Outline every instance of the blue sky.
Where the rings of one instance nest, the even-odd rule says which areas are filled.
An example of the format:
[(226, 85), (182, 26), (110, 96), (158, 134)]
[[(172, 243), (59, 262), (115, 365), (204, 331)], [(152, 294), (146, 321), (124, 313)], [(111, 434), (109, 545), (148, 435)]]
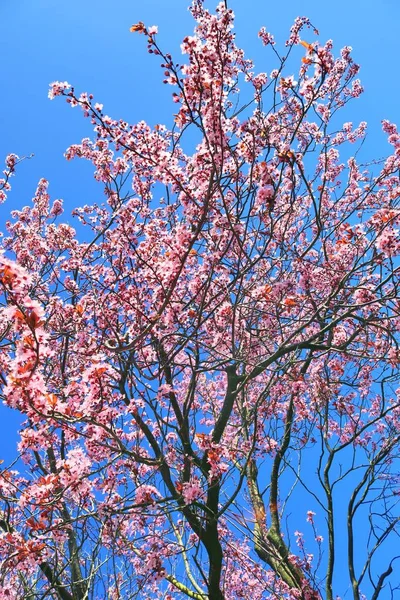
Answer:
[[(189, 0), (148, 0), (144, 1), (116, 0), (111, 11), (109, 0), (92, 2), (48, 0), (2, 0), (0, 4), (2, 74), (2, 92), (0, 102), (0, 161), (10, 152), (35, 156), (19, 166), (8, 202), (0, 207), (0, 231), (4, 229), (10, 210), (29, 204), (40, 177), (49, 179), (51, 198), (63, 197), (66, 204), (66, 215), (74, 206), (103, 200), (102, 188), (93, 181), (91, 165), (80, 161), (67, 162), (63, 156), (65, 148), (91, 133), (90, 124), (77, 109), (72, 111), (61, 98), (51, 102), (47, 99), (48, 85), (52, 80), (68, 80), (79, 91), (90, 91), (111, 116), (133, 122), (144, 119), (153, 124), (160, 122), (170, 125), (174, 107), (171, 98), (171, 88), (161, 84), (162, 72), (157, 58), (147, 54), (145, 37), (129, 33), (130, 25), (141, 20), (148, 25), (158, 24), (160, 45), (179, 58), (181, 38), (193, 31), (193, 22), (187, 8)], [(236, 14), (237, 41), (255, 61), (256, 70), (270, 72), (276, 65), (271, 62), (271, 53), (261, 45), (256, 33), (263, 24), (282, 43), (296, 15), (307, 15), (320, 32), (319, 40), (333, 39), (337, 50), (344, 45), (353, 45), (355, 60), (362, 65), (361, 77), (366, 93), (347, 109), (344, 120), (368, 121), (369, 132), (364, 153), (371, 158), (386, 155), (388, 148), (380, 128), (381, 118), (397, 121), (400, 92), (400, 80), (397, 75), (400, 3), (395, 0), (351, 0), (340, 0), (330, 3), (313, 0), (270, 2), (263, 0), (230, 0), (229, 4)], [(0, 406), (3, 433), (0, 443), (0, 457), (9, 460), (14, 456), (19, 415)], [(207, 6), (214, 8), (215, 2), (206, 1)]]
[[(35, 156), (19, 166), (8, 202), (0, 207), (0, 231), (4, 229), (10, 210), (29, 204), (40, 177), (49, 179), (51, 198), (63, 197), (66, 205), (65, 219), (74, 206), (103, 200), (102, 188), (93, 181), (91, 165), (81, 161), (67, 162), (62, 155), (68, 146), (91, 134), (90, 124), (78, 109), (71, 110), (62, 99), (47, 100), (48, 84), (54, 80), (68, 80), (79, 91), (90, 91), (111, 116), (133, 122), (144, 119), (153, 124), (160, 122), (169, 125), (176, 106), (171, 101), (171, 88), (162, 84), (162, 72), (157, 58), (147, 53), (145, 37), (129, 33), (130, 25), (141, 20), (148, 25), (158, 24), (160, 45), (179, 58), (181, 38), (193, 31), (193, 21), (187, 9), (189, 0), (115, 0), (112, 12), (109, 0), (92, 2), (48, 0), (2, 0), (0, 4), (2, 75), (2, 92), (0, 102), (0, 161), (10, 152)], [(274, 2), (263, 0), (230, 0), (229, 4), (236, 14), (237, 41), (255, 61), (256, 70), (270, 72), (276, 65), (271, 62), (271, 53), (261, 45), (256, 33), (263, 24), (283, 43), (295, 16), (307, 15), (320, 32), (319, 40), (333, 39), (337, 50), (344, 45), (353, 45), (355, 60), (362, 65), (361, 77), (366, 93), (347, 109), (344, 120), (367, 121), (370, 127), (364, 154), (372, 158), (384, 155), (389, 150), (379, 126), (382, 118), (398, 120), (400, 89), (400, 79), (396, 76), (398, 56), (398, 30), (400, 19), (400, 3), (396, 0), (351, 0), (340, 0), (330, 3), (313, 0)], [(19, 415), (0, 406), (0, 418), (6, 433), (0, 440), (0, 458), (10, 459), (14, 457)], [(206, 5), (214, 9), (215, 3), (207, 0)]]
[[(49, 179), (52, 197), (63, 197), (69, 207), (96, 199), (101, 191), (92, 180), (90, 165), (77, 161), (68, 164), (63, 157), (66, 147), (90, 134), (90, 124), (84, 120), (78, 110), (72, 111), (61, 99), (51, 102), (47, 99), (48, 83), (54, 80), (68, 80), (79, 91), (93, 92), (108, 114), (132, 122), (143, 119), (153, 124), (159, 122), (170, 123), (174, 109), (170, 99), (172, 89), (161, 84), (162, 75), (157, 58), (147, 55), (145, 37), (129, 33), (129, 26), (139, 20), (159, 26), (159, 40), (162, 46), (179, 56), (179, 46), (184, 35), (192, 32), (193, 24), (187, 9), (188, 0), (114, 0), (112, 12), (110, 0), (99, 0), (95, 2), (47, 0), (2, 0), (0, 5), (2, 73), (0, 159), (11, 151), (24, 156), (34, 153), (34, 158), (19, 167), (17, 176), (13, 181), (14, 192), (8, 204), (0, 208), (0, 231), (11, 207), (28, 203), (40, 176)], [(387, 153), (384, 135), (380, 134), (380, 119), (397, 120), (400, 81), (397, 76), (398, 42), (400, 3), (396, 0), (336, 0), (330, 3), (313, 0), (274, 2), (263, 0), (229, 0), (237, 16), (237, 40), (255, 61), (258, 70), (269, 72), (275, 65), (271, 63), (271, 54), (261, 44), (257, 37), (257, 30), (264, 24), (280, 40), (284, 39), (296, 15), (307, 15), (320, 31), (320, 40), (333, 39), (337, 49), (346, 44), (353, 46), (355, 59), (362, 65), (361, 77), (366, 91), (361, 99), (353, 103), (343, 120), (367, 120), (369, 124), (368, 155), (376, 157)], [(206, 4), (213, 8), (216, 2), (206, 0)]]
[[(28, 204), (41, 177), (49, 179), (51, 198), (64, 198), (67, 213), (75, 206), (103, 200), (102, 188), (93, 181), (91, 165), (79, 161), (67, 162), (63, 156), (65, 149), (91, 133), (90, 124), (78, 109), (72, 111), (61, 98), (51, 102), (47, 99), (48, 85), (53, 80), (67, 80), (79, 91), (92, 92), (110, 116), (132, 122), (143, 119), (151, 123), (171, 124), (171, 116), (175, 111), (171, 98), (172, 89), (162, 84), (162, 72), (157, 58), (147, 54), (145, 37), (129, 33), (130, 25), (139, 21), (159, 26), (159, 44), (179, 59), (181, 38), (193, 31), (193, 22), (187, 10), (188, 0), (100, 0), (92, 3), (80, 0), (0, 0), (1, 37), (0, 42), (2, 89), (0, 100), (0, 162), (10, 152), (35, 156), (19, 166), (8, 202), (0, 207), (0, 231), (4, 228), (10, 210)], [(347, 108), (342, 120), (367, 121), (370, 128), (363, 155), (376, 159), (390, 151), (380, 130), (380, 119), (399, 120), (400, 80), (398, 76), (400, 5), (398, 0), (337, 0), (328, 3), (315, 0), (289, 0), (279, 2), (267, 0), (230, 0), (229, 4), (236, 14), (237, 43), (245, 48), (247, 56), (255, 60), (256, 70), (270, 72), (276, 65), (257, 37), (258, 29), (264, 25), (283, 43), (295, 16), (307, 15), (320, 32), (319, 40), (333, 39), (337, 51), (344, 45), (352, 45), (354, 58), (362, 67), (360, 76), (366, 93)], [(0, 406), (1, 431), (0, 456), (8, 462), (15, 454), (19, 415)], [(206, 5), (214, 9), (215, 2), (206, 1)]]

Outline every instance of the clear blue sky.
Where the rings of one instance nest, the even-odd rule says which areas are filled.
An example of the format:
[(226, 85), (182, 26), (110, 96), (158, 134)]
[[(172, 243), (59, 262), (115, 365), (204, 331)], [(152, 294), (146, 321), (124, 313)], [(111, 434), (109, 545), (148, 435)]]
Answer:
[[(161, 84), (162, 73), (158, 59), (147, 54), (145, 37), (129, 33), (130, 25), (139, 21), (159, 26), (159, 44), (179, 58), (181, 38), (193, 31), (193, 22), (187, 10), (188, 0), (99, 0), (88, 2), (81, 0), (0, 0), (1, 37), (0, 162), (10, 151), (22, 155), (34, 154), (34, 158), (20, 165), (7, 204), (0, 206), (0, 230), (4, 230), (4, 224), (11, 210), (28, 204), (40, 177), (49, 179), (51, 198), (64, 197), (67, 211), (78, 205), (103, 200), (102, 188), (93, 181), (91, 165), (80, 161), (66, 162), (63, 156), (65, 148), (91, 133), (90, 124), (78, 109), (71, 110), (61, 98), (50, 102), (47, 97), (48, 85), (53, 80), (67, 80), (79, 91), (92, 92), (110, 116), (133, 122), (143, 119), (152, 124), (159, 122), (170, 124), (174, 106), (170, 100), (172, 89)], [(361, 77), (366, 93), (348, 109), (344, 120), (367, 121), (369, 126), (365, 154), (371, 158), (385, 155), (389, 151), (379, 125), (382, 118), (399, 121), (400, 79), (398, 75), (400, 0), (334, 0), (330, 2), (318, 0), (228, 0), (237, 17), (237, 41), (256, 62), (256, 70), (270, 72), (276, 65), (271, 62), (271, 54), (261, 44), (257, 37), (258, 28), (265, 25), (280, 42), (284, 40), (295, 17), (306, 14), (320, 31), (320, 41), (333, 38), (337, 51), (344, 45), (352, 45), (355, 60), (362, 65)], [(8, 462), (15, 454), (19, 416), (0, 405), (0, 457)], [(207, 0), (206, 5), (213, 9), (217, 2)]]
[[(1, 37), (0, 42), (2, 92), (0, 102), (0, 159), (11, 151), (21, 155), (36, 154), (34, 159), (20, 166), (18, 176), (13, 180), (14, 192), (8, 204), (0, 208), (0, 230), (11, 206), (25, 205), (31, 197), (38, 179), (44, 177), (50, 180), (50, 191), (53, 197), (63, 197), (69, 206), (93, 200), (102, 191), (92, 182), (90, 165), (77, 161), (68, 164), (63, 157), (66, 147), (90, 133), (90, 124), (84, 120), (78, 110), (72, 110), (60, 99), (51, 102), (47, 99), (48, 83), (54, 80), (68, 80), (79, 91), (93, 92), (111, 116), (133, 122), (143, 118), (151, 123), (160, 122), (171, 123), (170, 116), (174, 111), (170, 98), (172, 89), (161, 84), (162, 73), (157, 58), (147, 54), (144, 36), (129, 34), (129, 26), (139, 20), (159, 26), (159, 40), (163, 47), (179, 55), (179, 46), (184, 35), (192, 32), (193, 24), (187, 9), (189, 0), (99, 0), (93, 3), (79, 0), (0, 0)], [(355, 58), (362, 66), (361, 76), (366, 92), (361, 99), (353, 103), (346, 120), (367, 120), (369, 124), (368, 148), (371, 156), (386, 154), (385, 138), (380, 132), (381, 118), (397, 119), (400, 93), (398, 38), (400, 15), (400, 0), (334, 0), (330, 2), (317, 0), (230, 0), (230, 6), (237, 14), (237, 42), (246, 48), (248, 56), (254, 58), (258, 70), (269, 72), (275, 65), (270, 63), (271, 55), (261, 44), (257, 37), (257, 30), (264, 24), (278, 39), (284, 39), (296, 15), (307, 15), (320, 31), (320, 40), (333, 39), (337, 49), (344, 45), (353, 45)], [(214, 8), (216, 0), (206, 0), (206, 5)]]
[[(61, 98), (50, 102), (47, 97), (48, 85), (52, 80), (68, 80), (79, 91), (92, 92), (109, 115), (132, 122), (143, 119), (152, 124), (159, 122), (170, 124), (174, 106), (171, 101), (171, 87), (161, 85), (162, 73), (157, 58), (147, 54), (145, 37), (129, 33), (130, 25), (142, 19), (147, 25), (158, 24), (161, 47), (179, 56), (181, 39), (193, 30), (193, 23), (187, 8), (189, 0), (125, 0), (86, 2), (79, 0), (0, 0), (0, 44), (2, 93), (0, 100), (0, 160), (12, 151), (20, 155), (34, 154), (34, 158), (20, 165), (8, 202), (0, 207), (0, 230), (4, 230), (4, 224), (11, 209), (29, 204), (39, 178), (44, 177), (50, 181), (50, 192), (53, 198), (61, 197), (65, 199), (67, 211), (75, 206), (103, 199), (101, 187), (93, 181), (91, 165), (81, 161), (67, 162), (63, 156), (65, 148), (91, 133), (90, 122), (84, 120), (80, 111), (70, 109)], [(237, 41), (255, 61), (257, 70), (269, 72), (275, 65), (270, 62), (271, 56), (257, 38), (258, 29), (263, 25), (283, 42), (296, 15), (307, 15), (320, 31), (320, 40), (333, 39), (337, 49), (344, 45), (353, 45), (355, 60), (362, 65), (361, 77), (366, 93), (348, 109), (345, 120), (368, 120), (369, 132), (365, 152), (370, 158), (384, 155), (388, 149), (379, 128), (381, 119), (399, 120), (400, 79), (398, 75), (398, 37), (400, 17), (400, 1), (393, 0), (336, 0), (332, 2), (287, 0), (282, 2), (263, 0), (230, 0), (229, 5), (236, 12)], [(10, 459), (14, 456), (19, 416), (0, 405), (2, 432), (0, 444), (0, 458)], [(206, 5), (214, 9), (215, 2), (208, 1)]]
[[(162, 72), (157, 58), (147, 54), (145, 37), (129, 33), (130, 25), (141, 20), (148, 25), (157, 24), (161, 46), (179, 57), (181, 39), (193, 31), (193, 22), (187, 8), (189, 0), (125, 0), (86, 2), (79, 0), (0, 0), (0, 46), (2, 91), (0, 101), (0, 160), (12, 151), (20, 155), (34, 154), (34, 158), (20, 165), (8, 202), (0, 207), (0, 231), (4, 229), (10, 210), (29, 204), (39, 178), (44, 177), (50, 181), (50, 194), (65, 199), (67, 211), (75, 206), (103, 200), (102, 188), (92, 180), (92, 166), (82, 161), (67, 162), (63, 156), (65, 148), (91, 133), (90, 124), (78, 109), (71, 110), (62, 99), (47, 100), (48, 84), (54, 80), (68, 80), (79, 91), (91, 91), (111, 116), (133, 122), (144, 118), (150, 123), (163, 122), (170, 125), (174, 106), (171, 101), (171, 88), (162, 84)], [(257, 70), (270, 72), (276, 65), (271, 63), (271, 54), (261, 44), (256, 34), (263, 24), (278, 40), (284, 41), (295, 16), (307, 15), (320, 32), (319, 40), (333, 39), (337, 50), (344, 45), (353, 45), (355, 60), (362, 65), (361, 77), (366, 93), (351, 105), (344, 118), (355, 121), (366, 120), (370, 126), (365, 154), (371, 158), (384, 155), (388, 149), (379, 128), (381, 119), (399, 120), (400, 79), (398, 73), (398, 36), (400, 17), (400, 1), (393, 0), (336, 0), (332, 2), (287, 0), (283, 2), (263, 0), (230, 0), (229, 4), (236, 14), (237, 41), (255, 61)], [(19, 416), (0, 405), (1, 426), (0, 457), (9, 460), (14, 456)], [(206, 1), (207, 6), (214, 9), (216, 2)]]

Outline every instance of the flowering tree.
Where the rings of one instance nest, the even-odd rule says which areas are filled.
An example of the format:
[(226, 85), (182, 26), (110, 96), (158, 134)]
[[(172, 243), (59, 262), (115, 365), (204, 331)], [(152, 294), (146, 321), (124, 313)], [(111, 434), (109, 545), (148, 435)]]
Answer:
[[(400, 409), (399, 388), (399, 256), (400, 136), (392, 123), (382, 122), (394, 153), (367, 169), (348, 153), (348, 144), (362, 139), (367, 125), (337, 124), (336, 112), (363, 91), (348, 47), (335, 59), (330, 41), (325, 46), (309, 39), (317, 33), (306, 18), (296, 20), (282, 56), (265, 28), (258, 33), (277, 66), (270, 74), (256, 72), (234, 41), (232, 12), (222, 2), (213, 15), (197, 0), (190, 9), (196, 22), (194, 35), (183, 39), (184, 64), (178, 64), (157, 43), (157, 28), (138, 23), (131, 30), (146, 37), (149, 52), (159, 57), (178, 109), (173, 128), (113, 120), (89, 94), (78, 95), (67, 82), (52, 83), (49, 97), (63, 96), (71, 106), (80, 106), (94, 125), (95, 136), (69, 148), (65, 157), (91, 160), (105, 193), (105, 203), (74, 209), (85, 241), (79, 243), (74, 228), (62, 222), (62, 201), (50, 201), (47, 181), (41, 179), (31, 206), (13, 212), (0, 257), (1, 311), (1, 381), (4, 403), (24, 415), (19, 451), (25, 467), (2, 468), (0, 476), (0, 541), (2, 598), (75, 600), (94, 599), (333, 599), (346, 592), (349, 598), (389, 598), (394, 592), (398, 526)], [(3, 201), (19, 157), (9, 155), (0, 193)], [(186, 153), (187, 140), (198, 142), (194, 153)], [(295, 64), (298, 80), (286, 73)]]

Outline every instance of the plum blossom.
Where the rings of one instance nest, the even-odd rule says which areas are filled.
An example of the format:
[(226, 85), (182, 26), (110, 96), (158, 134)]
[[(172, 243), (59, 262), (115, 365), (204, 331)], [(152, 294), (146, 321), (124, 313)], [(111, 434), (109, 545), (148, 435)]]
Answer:
[[(199, 0), (190, 6), (196, 29), (182, 41), (183, 60), (166, 53), (156, 39), (157, 27), (138, 22), (130, 30), (142, 34), (149, 53), (161, 59), (163, 83), (173, 86), (173, 127), (141, 121), (132, 124), (104, 113), (102, 104), (63, 81), (50, 84), (49, 99), (62, 95), (70, 107), (81, 107), (94, 132), (70, 145), (64, 158), (87, 160), (105, 195), (74, 209), (75, 230), (64, 217), (62, 201), (50, 199), (48, 180), (40, 179), (31, 205), (12, 211), (0, 249), (0, 387), (4, 401), (22, 420), (18, 446), (24, 475), (0, 465), (0, 490), (6, 509), (0, 524), (0, 562), (5, 565), (2, 586), (16, 597), (60, 595), (57, 586), (71, 599), (80, 585), (90, 597), (144, 596), (153, 600), (178, 596), (242, 598), (319, 598), (318, 567), (338, 555), (340, 548), (331, 543), (323, 550), (318, 524), (330, 511), (328, 497), (338, 482), (347, 493), (357, 466), (357, 481), (374, 481), (362, 489), (370, 534), (390, 525), (379, 543), (390, 548), (398, 487), (399, 382), (400, 312), (399, 250), (400, 144), (397, 126), (383, 121), (391, 152), (386, 160), (363, 166), (348, 147), (365, 136), (366, 124), (340, 123), (340, 109), (362, 92), (350, 46), (335, 55), (331, 39), (323, 45), (311, 38), (316, 31), (306, 17), (296, 19), (285, 48), (278, 50), (273, 36), (262, 27), (258, 36), (271, 54), (270, 78), (258, 70), (235, 41), (233, 12), (221, 1), (214, 14)], [(6, 198), (19, 157), (9, 154), (0, 184), (0, 201)], [(347, 524), (347, 513), (337, 502), (334, 528)], [(374, 553), (360, 545), (356, 562), (374, 560)], [(297, 510), (307, 496), (310, 507), (318, 500), (323, 512)], [(96, 562), (96, 557), (112, 557), (112, 568)], [(334, 598), (336, 577), (327, 587)], [(305, 518), (309, 533), (298, 531)], [(319, 560), (314, 562), (310, 549), (317, 549)]]
[(71, 85), (66, 81), (63, 82), (57, 81), (54, 82), (50, 84), (50, 89), (48, 93), (48, 96), (50, 100), (54, 99), (57, 96), (61, 95), (65, 92), (70, 90), (71, 89)]
[(190, 504), (199, 499), (205, 494), (198, 480), (194, 480), (191, 482), (187, 482), (183, 483), (182, 488), (182, 494), (185, 504), (189, 505)]

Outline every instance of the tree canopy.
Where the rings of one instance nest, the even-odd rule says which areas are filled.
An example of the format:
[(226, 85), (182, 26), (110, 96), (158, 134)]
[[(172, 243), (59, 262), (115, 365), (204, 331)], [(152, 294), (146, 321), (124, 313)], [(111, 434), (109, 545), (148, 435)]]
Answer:
[[(172, 126), (129, 123), (109, 117), (89, 93), (78, 94), (68, 82), (51, 83), (49, 98), (61, 97), (91, 120), (95, 134), (68, 148), (66, 159), (84, 158), (92, 163), (105, 195), (97, 204), (75, 207), (76, 230), (64, 220), (62, 200), (51, 201), (46, 180), (40, 180), (32, 204), (11, 213), (0, 256), (1, 313), (0, 376), (2, 400), (24, 417), (18, 449), (21, 461), (0, 470), (0, 571), (2, 598), (72, 600), (184, 599), (209, 600), (331, 600), (338, 598), (395, 598), (398, 531), (400, 404), (399, 392), (400, 255), (400, 137), (394, 124), (382, 121), (392, 153), (365, 166), (356, 158), (367, 124), (341, 123), (338, 111), (363, 92), (349, 47), (334, 56), (332, 42), (318, 43), (318, 33), (306, 18), (296, 19), (283, 50), (265, 28), (259, 31), (270, 73), (260, 73), (235, 43), (232, 12), (222, 1), (213, 14), (196, 0), (190, 8), (195, 22), (194, 34), (183, 39), (180, 62), (159, 46), (156, 27), (137, 22), (130, 30), (147, 41), (147, 48), (159, 61), (177, 107)], [(10, 153), (0, 185), (0, 199), (4, 201), (21, 158)]]

